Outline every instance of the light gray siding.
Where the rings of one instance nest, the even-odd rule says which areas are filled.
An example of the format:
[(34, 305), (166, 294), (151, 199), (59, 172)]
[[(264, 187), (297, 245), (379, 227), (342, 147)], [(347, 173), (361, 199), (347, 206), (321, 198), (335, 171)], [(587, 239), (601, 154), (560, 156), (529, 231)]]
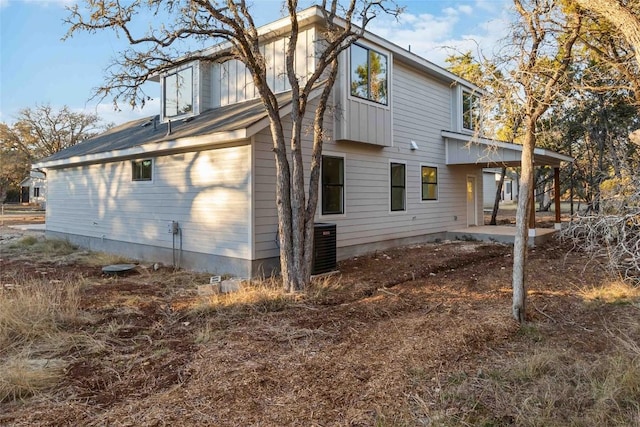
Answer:
[[(358, 253), (357, 247), (365, 248), (380, 242), (393, 242), (421, 236), (431, 235), (466, 226), (467, 213), (466, 180), (469, 175), (476, 177), (477, 223), (482, 224), (482, 173), (479, 166), (446, 166), (446, 146), (440, 132), (450, 126), (451, 91), (448, 85), (421, 74), (397, 62), (394, 67), (390, 105), (393, 109), (393, 147), (330, 139), (324, 145), (324, 153), (345, 155), (345, 213), (338, 215), (321, 215), (317, 209), (317, 222), (337, 223), (337, 245), (343, 256)], [(255, 185), (255, 258), (277, 256), (278, 250), (276, 243), (277, 217), (275, 206), (275, 168), (269, 132), (265, 130), (254, 137)], [(390, 165), (392, 161), (406, 164), (406, 211), (390, 212)], [(438, 167), (438, 201), (421, 201), (421, 165)], [(311, 146), (311, 135), (305, 135), (305, 145), (307, 157)], [(409, 141), (415, 141), (418, 150), (411, 150)], [(359, 119), (346, 116), (350, 121)]]
[(187, 251), (250, 259), (251, 161), (251, 145), (243, 145), (212, 150), (162, 156), (154, 159), (152, 181), (131, 181), (131, 161), (122, 161), (49, 171), (50, 183), (46, 226), (48, 231), (168, 248), (172, 248), (173, 238), (167, 229), (171, 221), (178, 221), (182, 232), (182, 250)]

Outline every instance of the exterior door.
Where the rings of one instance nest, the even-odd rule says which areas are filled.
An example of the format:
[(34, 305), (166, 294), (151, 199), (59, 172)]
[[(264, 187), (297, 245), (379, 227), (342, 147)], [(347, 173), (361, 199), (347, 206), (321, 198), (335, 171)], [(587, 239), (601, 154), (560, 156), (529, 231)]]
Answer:
[(476, 188), (476, 178), (472, 176), (468, 176), (466, 185), (467, 209), (467, 226), (477, 226), (477, 211)]

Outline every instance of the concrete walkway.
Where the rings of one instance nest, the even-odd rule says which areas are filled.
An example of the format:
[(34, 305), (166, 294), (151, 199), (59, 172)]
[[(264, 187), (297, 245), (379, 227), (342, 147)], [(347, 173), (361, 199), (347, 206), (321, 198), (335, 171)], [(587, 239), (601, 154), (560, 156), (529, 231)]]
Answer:
[[(515, 239), (515, 226), (499, 226), (483, 225), (464, 228), (453, 230), (447, 232), (447, 238), (451, 240), (473, 240), (486, 241), (513, 244)], [(542, 243), (552, 237), (558, 231), (551, 228), (535, 228), (535, 236), (529, 236), (529, 245), (537, 245)]]
[(45, 224), (23, 224), (19, 225), (12, 225), (7, 227), (18, 230), (27, 231), (40, 231), (44, 232), (45, 230)]

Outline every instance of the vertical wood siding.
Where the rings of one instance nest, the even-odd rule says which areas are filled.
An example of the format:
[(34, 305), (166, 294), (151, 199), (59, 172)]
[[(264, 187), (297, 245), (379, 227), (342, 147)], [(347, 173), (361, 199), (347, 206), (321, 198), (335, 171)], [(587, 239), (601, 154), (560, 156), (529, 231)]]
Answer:
[[(221, 64), (216, 63), (208, 66), (211, 70), (210, 85), (211, 107), (218, 107), (253, 99), (259, 96), (250, 73), (239, 60), (231, 60)], [(291, 89), (286, 73), (285, 53), (288, 39), (282, 37), (261, 46), (261, 52), (265, 57), (267, 65), (267, 78), (269, 86), (277, 93), (287, 91)], [(298, 78), (302, 85), (308, 76), (315, 69), (314, 42), (316, 35), (316, 30), (313, 26), (300, 31), (296, 46), (295, 69)]]
[(153, 181), (131, 181), (131, 165), (130, 160), (50, 171), (47, 229), (52, 231), (172, 248), (172, 235), (166, 230), (170, 221), (178, 221), (182, 231), (182, 246), (183, 250), (250, 259), (250, 236), (249, 223), (251, 204), (251, 145), (233, 147), (164, 156), (154, 158)]

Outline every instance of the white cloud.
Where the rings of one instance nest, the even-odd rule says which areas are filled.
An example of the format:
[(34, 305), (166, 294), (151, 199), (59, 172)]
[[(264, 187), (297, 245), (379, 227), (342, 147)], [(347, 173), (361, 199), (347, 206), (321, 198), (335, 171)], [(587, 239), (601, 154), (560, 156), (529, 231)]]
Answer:
[[(438, 65), (445, 66), (444, 59), (450, 55), (470, 51), (477, 57), (480, 50), (484, 56), (491, 57), (495, 47), (500, 39), (506, 36), (508, 25), (506, 0), (492, 1), (478, 0), (475, 5), (490, 3), (492, 14), (482, 13), (483, 18), (475, 18), (474, 8), (466, 5), (443, 8), (439, 15), (429, 14), (402, 14), (397, 21), (387, 18), (372, 21), (369, 29), (373, 32), (405, 49), (409, 49), (413, 52)], [(456, 26), (463, 26), (467, 31), (462, 34), (456, 31)]]
[[(77, 0), (21, 0), (27, 3), (36, 4), (44, 7), (55, 6), (64, 7), (71, 6), (77, 2)], [(5, 1), (11, 1), (7, 0)]]
[(473, 9), (471, 6), (465, 5), (460, 5), (458, 8), (459, 11), (466, 15), (470, 15), (473, 13)]

